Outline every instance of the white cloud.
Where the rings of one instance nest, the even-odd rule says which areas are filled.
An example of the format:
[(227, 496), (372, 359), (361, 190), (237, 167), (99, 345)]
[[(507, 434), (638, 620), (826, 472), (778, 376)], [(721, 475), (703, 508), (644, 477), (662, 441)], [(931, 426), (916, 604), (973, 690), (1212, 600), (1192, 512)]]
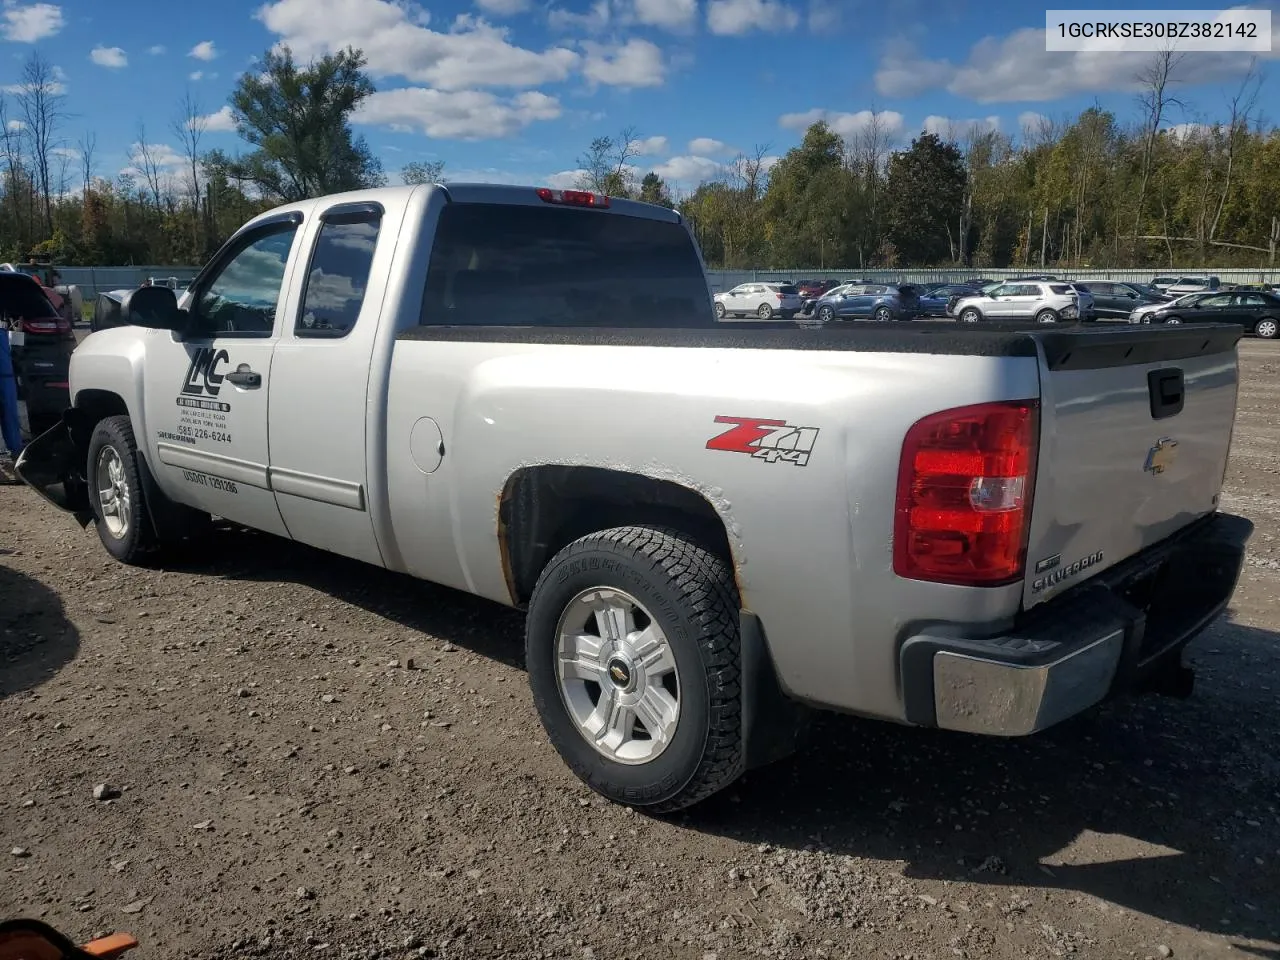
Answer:
[(362, 49), (369, 61), (368, 71), (375, 77), (398, 76), (445, 91), (464, 91), (480, 87), (528, 87), (565, 80), (581, 61), (579, 53), (564, 47), (551, 47), (540, 52), (511, 45), (508, 30), (464, 13), (456, 17), (446, 33), (427, 29), (427, 16), (418, 8), (389, 0), (276, 0), (259, 8), (255, 16), (302, 60), (336, 52), (350, 45)]
[(192, 81), (198, 81), (202, 80), (204, 76), (204, 72), (196, 70), (188, 74), (188, 79)]
[(49, 152), (54, 156), (70, 159), (79, 159), (80, 153), (77, 149), (69, 147), (55, 147)]
[(629, 12), (634, 21), (643, 25), (679, 31), (692, 27), (698, 15), (697, 0), (632, 0), (632, 7)]
[(582, 45), (586, 55), (583, 65), (583, 74), (590, 84), (632, 88), (661, 86), (664, 81), (666, 68), (660, 48), (648, 40), (633, 38), (621, 45), (603, 45), (586, 40)]
[(188, 162), (186, 157), (167, 144), (148, 144), (144, 147), (140, 142), (134, 142), (128, 151), (129, 165), (119, 171), (120, 175), (128, 175), (140, 178), (145, 178), (143, 152), (148, 152), (150, 164), (155, 166), (160, 174), (165, 175), (176, 169), (185, 167)]
[(1173, 124), (1162, 132), (1177, 140), (1184, 140), (1191, 139), (1209, 132), (1213, 129), (1211, 125), (1191, 122)]
[(1037, 128), (1049, 123), (1049, 118), (1043, 114), (1033, 111), (1026, 111), (1019, 114), (1017, 119), (1020, 128)]
[(90, 52), (90, 59), (94, 64), (104, 67), (117, 69), (126, 67), (128, 63), (125, 51), (119, 47), (111, 47), (95, 46)]
[(472, 141), (507, 137), (519, 132), (535, 121), (557, 119), (562, 112), (558, 100), (539, 92), (527, 91), (510, 98), (502, 98), (485, 91), (444, 91), (420, 87), (376, 92), (364, 101), (352, 118), (355, 123), (420, 131), (431, 137)]
[(609, 0), (596, 0), (588, 10), (582, 13), (557, 7), (548, 11), (548, 24), (553, 30), (568, 31), (579, 29), (589, 33), (598, 33), (607, 28), (612, 18), (612, 12)]
[(224, 105), (217, 112), (200, 117), (200, 122), (204, 131), (209, 132), (235, 132), (236, 124), (232, 108), (228, 105)]
[(631, 152), (639, 156), (659, 155), (667, 152), (669, 145), (668, 138), (664, 136), (654, 136), (648, 138), (640, 139), (630, 142)]
[(808, 28), (815, 33), (822, 33), (838, 29), (842, 21), (841, 8), (835, 0), (810, 0), (807, 18)]
[(973, 134), (993, 132), (1000, 128), (1000, 120), (998, 116), (990, 116), (980, 119), (955, 119), (931, 114), (923, 120), (922, 129), (925, 133), (933, 134), (944, 140), (960, 141)]
[[(1136, 75), (1151, 61), (1152, 53), (1097, 50), (1082, 52), (1045, 52), (1043, 28), (1023, 28), (1001, 37), (987, 37), (972, 46), (964, 63), (929, 59), (901, 41), (889, 45), (875, 74), (876, 89), (883, 96), (912, 97), (934, 89), (944, 89), (953, 95), (982, 103), (1051, 101), (1074, 95), (1134, 91), (1142, 86)], [(1240, 76), (1248, 70), (1251, 57), (1234, 52), (1198, 52), (1182, 59), (1173, 73), (1178, 83), (1195, 84), (1221, 83)], [(1272, 52), (1256, 54), (1261, 59), (1280, 58), (1280, 19), (1273, 23)]]
[(721, 141), (712, 138), (700, 137), (690, 141), (687, 147), (688, 152), (693, 155), (702, 156), (714, 156), (732, 152), (728, 145)]
[(782, 156), (772, 155), (765, 156), (760, 159), (761, 168), (767, 173), (782, 160)]
[(795, 29), (800, 20), (799, 14), (789, 6), (779, 0), (710, 0), (707, 10), (707, 24), (711, 32), (718, 35), (741, 36), (753, 30), (768, 31), (787, 31)]
[(587, 171), (579, 169), (579, 170), (564, 171), (550, 175), (544, 178), (545, 184), (553, 189), (574, 189), (581, 178), (587, 175)]
[(0, 18), (0, 32), (7, 41), (23, 43), (32, 43), (56, 35), (65, 25), (65, 20), (60, 6), (47, 3), (20, 5), (12, 0), (6, 0), (2, 18)]
[(511, 16), (525, 12), (531, 8), (531, 0), (475, 0), (476, 6), (486, 13), (497, 16)]
[(188, 56), (204, 61), (211, 61), (219, 55), (213, 40), (198, 42), (189, 52)]
[(717, 161), (709, 158), (697, 156), (676, 156), (652, 168), (664, 180), (671, 184), (694, 185), (721, 177), (726, 171), (725, 166)]
[(163, 55), (166, 51), (166, 47), (163, 45), (154, 45), (148, 48), (148, 54), (153, 55)]
[(875, 113), (869, 110), (862, 110), (855, 113), (839, 112), (815, 108), (805, 112), (786, 114), (779, 118), (779, 125), (786, 129), (802, 132), (818, 121), (825, 121), (831, 129), (845, 139), (852, 139), (869, 130), (874, 124), (878, 125), (881, 136), (890, 142), (899, 141), (905, 129), (905, 119), (902, 114), (895, 111), (883, 111)]
[(6, 126), (9, 131), (17, 132), (25, 129), (26, 125), (24, 121), (16, 119), (14, 119), (7, 122)]
[[(66, 81), (67, 77), (65, 72), (61, 67), (54, 65), (50, 71), (51, 79), (44, 86), (44, 93), (49, 96), (58, 96), (66, 93), (67, 89)], [(0, 91), (14, 95), (20, 95), (27, 92), (32, 86), (23, 82), (0, 87)]]

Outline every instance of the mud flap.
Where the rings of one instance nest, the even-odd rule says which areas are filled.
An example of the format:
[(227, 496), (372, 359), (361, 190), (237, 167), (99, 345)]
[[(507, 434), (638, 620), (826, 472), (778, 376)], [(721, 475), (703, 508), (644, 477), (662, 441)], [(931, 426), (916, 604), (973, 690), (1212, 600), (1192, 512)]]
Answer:
[(788, 757), (796, 751), (812, 714), (811, 709), (787, 696), (780, 686), (759, 618), (750, 612), (740, 611), (740, 641), (741, 645), (743, 732), (746, 770), (752, 770)]
[(15, 471), (20, 479), (56, 507), (72, 514), (83, 528), (93, 520), (90, 508), (80, 449), (65, 415), (61, 422), (33, 439), (23, 449), (15, 464)]

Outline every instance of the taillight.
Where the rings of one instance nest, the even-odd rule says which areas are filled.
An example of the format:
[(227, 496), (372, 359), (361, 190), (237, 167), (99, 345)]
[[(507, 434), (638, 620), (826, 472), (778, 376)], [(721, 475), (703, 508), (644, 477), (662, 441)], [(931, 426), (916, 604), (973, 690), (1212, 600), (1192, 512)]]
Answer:
[(604, 195), (600, 195), (585, 191), (571, 190), (554, 190), (546, 188), (538, 188), (535, 193), (545, 202), (566, 205), (599, 208), (609, 208), (609, 198)]
[(910, 579), (969, 586), (1002, 586), (1018, 581), (1024, 576), (1039, 435), (1038, 400), (1024, 400), (976, 405), (944, 411), (921, 419), (908, 430), (900, 460), (894, 532), (893, 563), (895, 575)]
[(64, 339), (68, 337), (74, 339), (74, 333), (72, 323), (62, 318), (44, 319), (29, 320), (25, 319), (21, 321), (21, 328), (24, 333), (40, 335), (61, 334)]

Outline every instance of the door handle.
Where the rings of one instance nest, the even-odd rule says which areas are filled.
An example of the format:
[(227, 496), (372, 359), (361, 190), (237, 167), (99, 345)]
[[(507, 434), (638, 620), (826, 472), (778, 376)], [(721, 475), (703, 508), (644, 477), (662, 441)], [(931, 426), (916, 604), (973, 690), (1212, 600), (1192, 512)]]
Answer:
[(243, 364), (241, 368), (224, 375), (225, 380), (237, 386), (248, 388), (256, 388), (261, 386), (262, 379), (260, 374), (249, 369)]

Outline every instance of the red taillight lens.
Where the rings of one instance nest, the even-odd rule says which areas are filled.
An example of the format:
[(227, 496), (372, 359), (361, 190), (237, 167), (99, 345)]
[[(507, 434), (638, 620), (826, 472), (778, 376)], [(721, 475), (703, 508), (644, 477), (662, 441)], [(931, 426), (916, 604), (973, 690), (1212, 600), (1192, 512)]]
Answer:
[(66, 320), (61, 318), (22, 320), (21, 325), (23, 332), (30, 334), (41, 335), (60, 334), (65, 338), (69, 337), (74, 338), (74, 333), (72, 324)]
[(921, 419), (908, 430), (900, 462), (894, 532), (893, 572), (904, 578), (968, 586), (1002, 586), (1023, 578), (1039, 436), (1038, 401), (1027, 400), (976, 405), (946, 411)]
[(554, 190), (546, 188), (537, 188), (537, 194), (544, 202), (567, 205), (598, 208), (609, 208), (609, 197), (602, 195), (598, 195), (587, 191), (569, 190)]

